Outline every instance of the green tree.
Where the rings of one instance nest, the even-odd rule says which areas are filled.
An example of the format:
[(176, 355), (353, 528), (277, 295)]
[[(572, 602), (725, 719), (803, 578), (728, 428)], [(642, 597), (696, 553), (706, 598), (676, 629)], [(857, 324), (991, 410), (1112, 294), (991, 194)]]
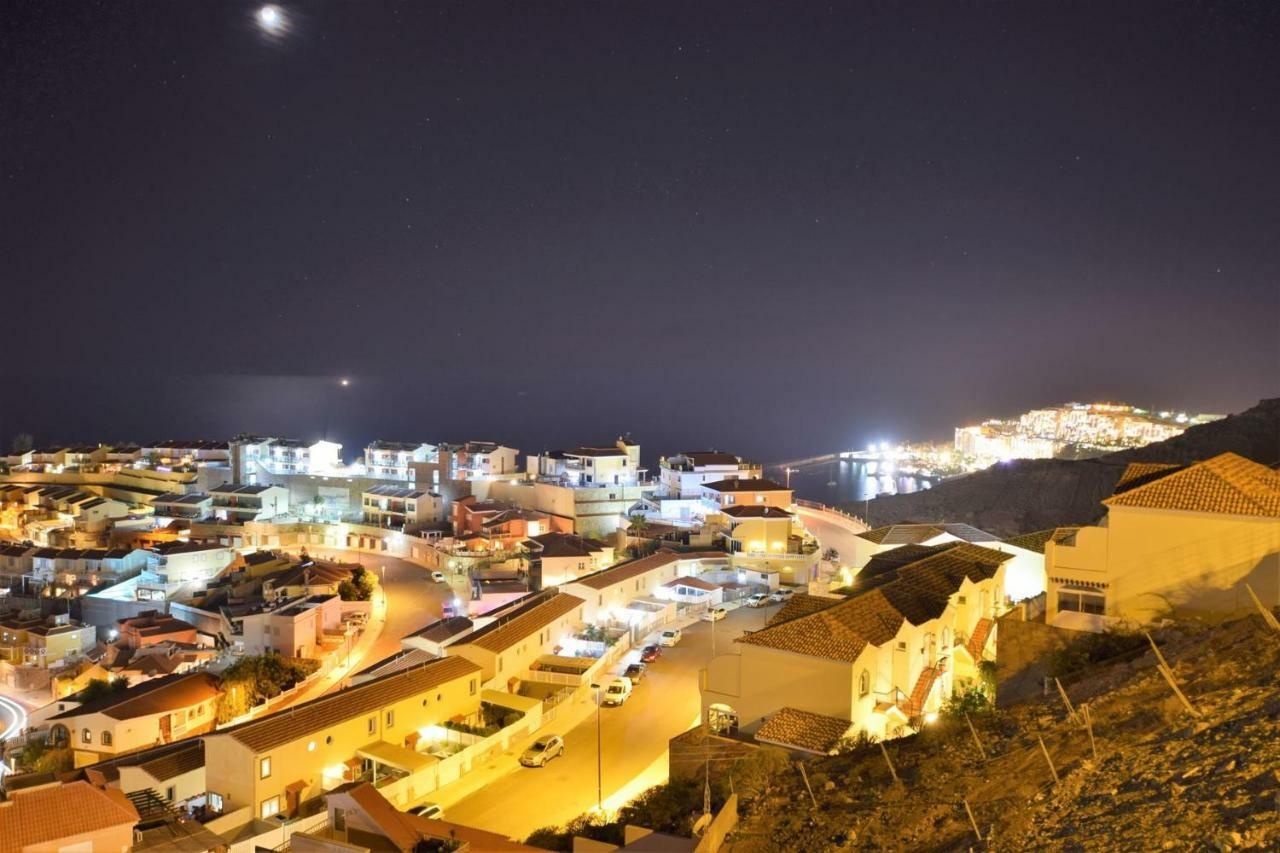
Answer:
[(109, 681), (102, 679), (91, 679), (81, 691), (75, 697), (76, 701), (83, 703), (129, 688), (129, 683), (127, 678), (120, 676)]
[(786, 751), (773, 747), (765, 747), (741, 758), (733, 764), (732, 769), (735, 790), (743, 800), (759, 799), (771, 792), (774, 782), (790, 769), (791, 763)]
[(823, 552), (822, 559), (833, 564), (839, 562), (840, 556), (838, 550), (834, 548), (828, 548)]
[(339, 597), (345, 601), (366, 601), (370, 600), (377, 586), (377, 579), (372, 573), (359, 566), (353, 570), (350, 578), (341, 582), (338, 588)]
[(221, 676), (222, 697), (219, 706), (218, 720), (225, 723), (297, 684), (319, 668), (319, 660), (285, 657), (272, 652), (263, 655), (242, 657), (226, 669)]

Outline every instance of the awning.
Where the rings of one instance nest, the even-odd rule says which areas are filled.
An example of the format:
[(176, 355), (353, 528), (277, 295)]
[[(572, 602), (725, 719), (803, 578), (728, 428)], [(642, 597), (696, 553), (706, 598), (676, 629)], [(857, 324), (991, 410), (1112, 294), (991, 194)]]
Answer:
[(414, 773), (438, 762), (437, 758), (388, 742), (378, 741), (357, 749), (356, 755), (408, 773)]

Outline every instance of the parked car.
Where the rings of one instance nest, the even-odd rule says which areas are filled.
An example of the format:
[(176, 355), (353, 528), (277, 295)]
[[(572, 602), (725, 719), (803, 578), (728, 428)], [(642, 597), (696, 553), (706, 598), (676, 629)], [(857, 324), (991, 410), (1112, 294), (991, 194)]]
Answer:
[(431, 574), (432, 581), (439, 583), (446, 583), (447, 581), (446, 575), (440, 571), (433, 571)]
[(655, 644), (651, 644), (646, 646), (641, 650), (640, 659), (644, 664), (652, 663), (660, 657), (662, 652), (660, 646)]
[(764, 593), (755, 593), (748, 598), (745, 603), (747, 607), (757, 608), (765, 606), (770, 603), (770, 598), (768, 594)]
[(715, 622), (724, 619), (727, 614), (727, 610), (723, 607), (717, 606), (709, 609), (700, 614), (699, 618), (703, 621)]
[(618, 706), (624, 703), (630, 697), (632, 690), (632, 682), (626, 678), (617, 678), (610, 682), (605, 689), (601, 700), (604, 705)]
[(772, 593), (771, 600), (775, 602), (784, 602), (790, 598), (794, 594), (793, 590), (786, 588), (780, 588)]
[(644, 678), (646, 668), (644, 663), (637, 662), (629, 665), (624, 672), (624, 676), (632, 682), (633, 686), (637, 684)]
[(427, 802), (409, 810), (409, 813), (417, 816), (434, 819), (443, 819), (443, 810), (439, 804)]
[(560, 736), (552, 734), (540, 737), (523, 752), (519, 760), (522, 765), (529, 767), (539, 767), (543, 766), (553, 759), (562, 755), (564, 751), (564, 742)]
[(663, 630), (659, 636), (658, 644), (662, 646), (672, 647), (677, 645), (682, 638), (682, 630), (677, 628)]

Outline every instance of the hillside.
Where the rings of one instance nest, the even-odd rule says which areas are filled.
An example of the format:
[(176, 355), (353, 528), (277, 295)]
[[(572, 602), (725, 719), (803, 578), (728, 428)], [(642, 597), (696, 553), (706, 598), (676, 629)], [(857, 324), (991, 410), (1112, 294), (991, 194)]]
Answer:
[[(774, 776), (769, 791), (748, 806), (727, 850), (744, 853), (778, 850), (1053, 850), (1276, 849), (1280, 846), (1280, 689), (1274, 676), (1280, 663), (1280, 635), (1267, 629), (1257, 616), (1213, 628), (1178, 626), (1154, 634), (1183, 691), (1203, 716), (1191, 717), (1156, 670), (1154, 656), (1140, 636), (1130, 651), (1084, 668), (1082, 676), (1063, 681), (1074, 706), (1089, 704), (1098, 757), (1094, 760), (1086, 730), (1070, 721), (1059, 697), (1005, 710), (975, 712), (972, 717), (987, 756), (984, 762), (962, 717), (942, 718), (919, 735), (885, 744), (903, 782), (894, 784), (879, 745), (866, 745), (847, 754), (805, 762), (813, 801), (796, 764)], [(1037, 737), (1042, 737), (1061, 780), (1055, 784)], [(966, 799), (986, 842), (979, 843), (963, 803)]]
[[(1005, 536), (1063, 525), (1094, 523), (1103, 514), (1099, 502), (1112, 493), (1116, 480), (1129, 462), (1153, 461), (1186, 463), (1231, 451), (1266, 464), (1280, 463), (1280, 398), (1262, 400), (1252, 408), (1219, 421), (1195, 427), (1167, 441), (1086, 460), (1019, 460), (941, 483), (928, 491), (878, 498), (869, 503), (870, 522), (875, 526), (893, 523), (954, 521), (967, 523), (996, 534)], [(859, 516), (865, 507), (860, 503), (846, 508)]]

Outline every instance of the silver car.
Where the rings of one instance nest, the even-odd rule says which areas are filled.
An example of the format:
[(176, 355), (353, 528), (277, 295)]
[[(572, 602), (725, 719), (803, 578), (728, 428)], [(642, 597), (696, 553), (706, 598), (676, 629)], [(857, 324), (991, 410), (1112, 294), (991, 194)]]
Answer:
[(553, 759), (563, 754), (564, 750), (564, 741), (559, 735), (545, 735), (540, 737), (529, 747), (524, 751), (519, 760), (521, 764), (527, 767), (539, 767), (543, 766)]

